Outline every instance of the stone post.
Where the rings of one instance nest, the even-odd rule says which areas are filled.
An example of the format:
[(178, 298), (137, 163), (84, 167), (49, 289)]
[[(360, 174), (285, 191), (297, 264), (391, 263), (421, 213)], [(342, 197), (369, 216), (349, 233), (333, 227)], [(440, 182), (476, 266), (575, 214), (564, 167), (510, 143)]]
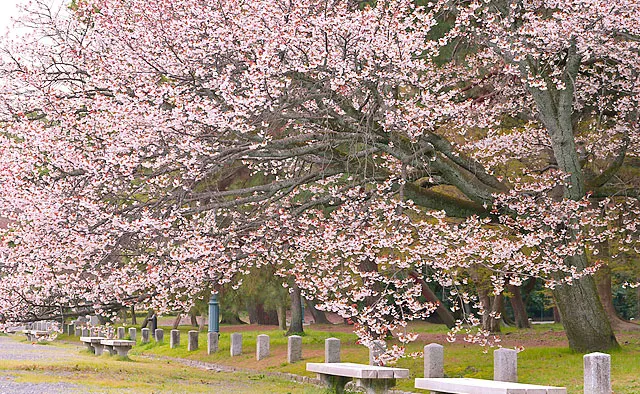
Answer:
[(287, 355), (288, 359), (288, 363), (294, 363), (302, 359), (302, 337), (297, 335), (292, 335), (288, 337), (288, 350)]
[(270, 344), (270, 336), (263, 334), (257, 336), (256, 349), (256, 359), (259, 361), (269, 356)]
[(597, 352), (584, 355), (583, 357), (584, 369), (584, 394), (611, 394), (611, 356), (607, 354)]
[(141, 331), (141, 341), (144, 345), (144, 343), (149, 343), (150, 341), (150, 329), (148, 328), (142, 328)]
[(242, 334), (240, 333), (232, 333), (231, 336), (230, 356), (237, 356), (241, 354), (242, 352)]
[(125, 327), (118, 327), (117, 330), (117, 335), (118, 339), (124, 340), (125, 336)]
[(329, 338), (325, 340), (325, 363), (340, 363), (340, 340), (336, 338)]
[(79, 336), (78, 337), (82, 335), (82, 328), (80, 327), (75, 327), (75, 336)]
[(157, 328), (159, 329), (155, 329), (154, 336), (156, 342), (161, 343), (164, 341), (164, 331), (165, 330)]
[(180, 331), (175, 329), (174, 329), (170, 331), (170, 348), (175, 348), (179, 346), (180, 342)]
[(424, 346), (424, 378), (444, 378), (444, 346), (434, 343)]
[(82, 329), (82, 336), (84, 337), (88, 337), (90, 336), (90, 332), (88, 328), (86, 328), (86, 327)]
[(129, 336), (131, 341), (136, 342), (137, 338), (137, 329), (134, 327), (130, 327), (128, 330)]
[(219, 337), (219, 333), (215, 332), (208, 332), (207, 335), (207, 354), (212, 354), (217, 352), (218, 350)]
[(75, 325), (73, 324), (68, 324), (67, 327), (67, 335), (72, 336), (74, 335), (75, 331)]
[(494, 351), (494, 380), (498, 381), (513, 382), (517, 382), (517, 351), (512, 349), (501, 348)]
[(198, 349), (199, 347), (198, 341), (198, 337), (199, 331), (195, 330), (190, 330), (188, 333), (188, 351), (194, 351)]
[(90, 329), (91, 335), (92, 336), (97, 337), (102, 336), (101, 333), (101, 331), (99, 327), (94, 327)]
[(385, 342), (381, 340), (374, 340), (370, 349), (369, 347), (369, 365), (374, 365), (378, 366), (383, 364), (376, 359), (386, 352), (387, 348)]

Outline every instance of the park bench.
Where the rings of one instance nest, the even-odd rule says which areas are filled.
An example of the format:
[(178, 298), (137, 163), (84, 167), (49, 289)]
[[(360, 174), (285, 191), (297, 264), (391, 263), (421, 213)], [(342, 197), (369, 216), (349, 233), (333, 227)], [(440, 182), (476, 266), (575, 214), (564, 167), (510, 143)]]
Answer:
[(134, 341), (127, 340), (111, 339), (104, 339), (99, 343), (112, 355), (116, 354), (123, 357), (127, 357), (129, 350), (135, 345)]
[(388, 392), (391, 387), (395, 386), (396, 378), (409, 378), (409, 369), (384, 367), (350, 363), (307, 363), (306, 367), (307, 371), (318, 373), (318, 378), (326, 385), (330, 387), (337, 393), (343, 393), (345, 384), (354, 379), (356, 386), (364, 388), (367, 394), (383, 394)]
[(103, 350), (103, 347), (101, 343), (102, 340), (107, 339), (104, 337), (96, 337), (86, 336), (84, 337), (80, 337), (81, 342), (83, 342), (86, 346), (89, 351), (97, 355), (101, 355)]
[(417, 378), (415, 381), (415, 388), (428, 390), (441, 393), (464, 394), (567, 394), (566, 388), (562, 387), (545, 386), (499, 381), (470, 378)]
[(49, 335), (49, 331), (39, 330), (23, 330), (23, 332), (26, 336), (29, 341), (37, 341), (39, 337), (43, 337)]

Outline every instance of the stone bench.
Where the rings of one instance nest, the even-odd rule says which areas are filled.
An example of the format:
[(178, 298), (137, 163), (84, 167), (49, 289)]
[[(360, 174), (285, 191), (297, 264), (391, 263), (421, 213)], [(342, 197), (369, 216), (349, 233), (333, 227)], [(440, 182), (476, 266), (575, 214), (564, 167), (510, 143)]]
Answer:
[(566, 388), (562, 387), (544, 386), (500, 381), (469, 378), (417, 378), (415, 381), (415, 388), (428, 390), (441, 393), (464, 394), (567, 394)]
[(49, 335), (49, 331), (37, 330), (23, 330), (23, 332), (26, 336), (29, 341), (33, 341), (39, 339), (37, 338), (45, 336)]
[(113, 339), (102, 339), (100, 343), (102, 347), (106, 350), (112, 355), (118, 355), (123, 357), (127, 357), (129, 350), (135, 345), (134, 341), (127, 340)]
[(101, 337), (99, 336), (95, 337), (89, 336), (82, 336), (81, 338), (80, 336), (80, 341), (84, 343), (89, 351), (97, 355), (101, 355), (103, 350), (103, 347), (101, 343), (102, 340), (106, 339), (105, 337)]
[(354, 379), (356, 386), (364, 388), (367, 394), (380, 394), (387, 393), (389, 389), (395, 385), (397, 378), (409, 378), (409, 369), (373, 366), (360, 364), (350, 363), (335, 362), (333, 363), (307, 363), (306, 367), (307, 371), (318, 373), (318, 378), (326, 385), (330, 387), (337, 393), (343, 393), (345, 384)]

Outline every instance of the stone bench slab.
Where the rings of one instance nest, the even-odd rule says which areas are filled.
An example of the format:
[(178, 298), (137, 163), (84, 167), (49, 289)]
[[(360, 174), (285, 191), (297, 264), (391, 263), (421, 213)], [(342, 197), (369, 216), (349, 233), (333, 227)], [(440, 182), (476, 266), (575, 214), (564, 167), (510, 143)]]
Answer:
[(339, 376), (361, 379), (384, 379), (407, 378), (409, 377), (409, 369), (373, 366), (351, 363), (307, 363), (306, 370), (312, 372), (328, 375)]
[(101, 342), (102, 345), (110, 346), (123, 347), (131, 347), (135, 345), (135, 341), (125, 340), (118, 340), (106, 339), (102, 339)]
[(100, 343), (101, 341), (107, 339), (104, 337), (80, 337), (80, 341), (82, 342), (89, 343)]
[(460, 394), (566, 394), (567, 390), (563, 387), (545, 386), (517, 383), (498, 381), (469, 378), (417, 378), (415, 381), (415, 388), (445, 393)]

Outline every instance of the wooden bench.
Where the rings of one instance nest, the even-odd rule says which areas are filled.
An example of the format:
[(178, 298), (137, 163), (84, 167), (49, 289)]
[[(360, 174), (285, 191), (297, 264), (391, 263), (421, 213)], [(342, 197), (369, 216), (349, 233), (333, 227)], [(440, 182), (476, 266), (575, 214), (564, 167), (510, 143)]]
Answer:
[(428, 390), (441, 393), (464, 394), (567, 394), (566, 388), (562, 387), (545, 386), (498, 381), (469, 378), (417, 378), (415, 381), (415, 388)]
[(134, 341), (127, 340), (111, 339), (104, 339), (99, 343), (112, 355), (116, 354), (123, 357), (127, 357), (129, 350), (135, 345)]
[(81, 342), (83, 342), (86, 346), (89, 351), (97, 355), (101, 355), (103, 351), (103, 347), (101, 343), (102, 340), (107, 339), (104, 337), (99, 337), (83, 336), (85, 337), (80, 337)]
[(351, 363), (307, 363), (306, 367), (307, 371), (318, 373), (318, 378), (326, 385), (330, 387), (337, 393), (344, 393), (345, 384), (354, 379), (357, 386), (364, 388), (367, 394), (382, 394), (387, 393), (389, 389), (395, 385), (397, 378), (409, 378), (409, 369), (382, 367)]

